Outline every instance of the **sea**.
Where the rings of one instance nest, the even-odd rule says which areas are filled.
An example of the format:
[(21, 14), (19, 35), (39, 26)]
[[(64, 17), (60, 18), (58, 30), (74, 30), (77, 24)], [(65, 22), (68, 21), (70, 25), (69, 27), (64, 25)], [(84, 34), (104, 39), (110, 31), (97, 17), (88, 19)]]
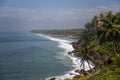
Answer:
[(56, 76), (65, 74), (69, 71), (73, 69), (72, 65), (73, 65), (72, 61), (68, 56), (67, 51), (68, 53), (71, 49), (72, 51), (72, 46), (69, 44), (73, 41), (66, 39), (68, 40), (64, 39), (56, 38), (40, 34), (35, 34), (28, 32), (0, 32), (0, 80), (42, 80), (48, 77), (52, 76)]

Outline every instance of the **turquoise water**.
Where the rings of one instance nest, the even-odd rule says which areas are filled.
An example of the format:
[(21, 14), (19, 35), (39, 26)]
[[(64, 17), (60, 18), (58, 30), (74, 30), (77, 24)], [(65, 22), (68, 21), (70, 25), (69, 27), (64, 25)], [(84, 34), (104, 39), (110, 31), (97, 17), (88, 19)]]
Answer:
[[(58, 47), (60, 44), (59, 42), (51, 40), (50, 39), (43, 36), (39, 36), (31, 33), (15, 32), (0, 32), (0, 80), (41, 80), (47, 77), (58, 75), (60, 75), (64, 74), (68, 71), (72, 69), (72, 67), (70, 67), (72, 64), (71, 60), (66, 56), (62, 55), (65, 51), (65, 49)], [(64, 58), (61, 58), (62, 57)]]

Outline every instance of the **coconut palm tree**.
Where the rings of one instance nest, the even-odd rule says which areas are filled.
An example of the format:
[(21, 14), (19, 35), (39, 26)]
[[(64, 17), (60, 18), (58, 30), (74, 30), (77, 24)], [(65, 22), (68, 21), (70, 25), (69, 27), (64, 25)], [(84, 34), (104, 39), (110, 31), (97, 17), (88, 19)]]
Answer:
[(110, 41), (111, 41), (112, 46), (114, 50), (114, 53), (117, 54), (117, 50), (115, 49), (117, 49), (115, 45), (114, 45), (116, 41), (120, 40), (120, 35), (119, 37), (120, 33), (120, 23), (116, 22), (119, 21), (120, 17), (117, 17), (120, 15), (116, 14), (118, 15), (113, 15), (112, 12), (109, 11), (109, 12), (103, 14), (101, 18), (100, 16), (100, 20), (99, 18), (98, 22), (101, 22), (101, 26), (100, 24), (101, 28), (100, 29), (102, 32), (99, 37), (99, 40), (103, 41), (101, 40), (103, 40), (107, 41), (105, 40)]
[(80, 48), (78, 52), (79, 52), (80, 59), (79, 57), (80, 61), (80, 69), (82, 67), (84, 71), (85, 69), (85, 62), (87, 62), (89, 68), (91, 71), (91, 65), (92, 65), (94, 64), (90, 62), (90, 54), (91, 54), (90, 50), (87, 45), (87, 43), (84, 43), (81, 48)]

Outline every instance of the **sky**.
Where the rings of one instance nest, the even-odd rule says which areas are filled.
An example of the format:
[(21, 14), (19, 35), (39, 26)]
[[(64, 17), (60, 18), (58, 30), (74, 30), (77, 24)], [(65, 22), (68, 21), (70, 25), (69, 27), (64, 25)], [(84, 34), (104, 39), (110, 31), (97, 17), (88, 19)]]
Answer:
[(79, 28), (83, 28), (85, 23), (90, 21), (93, 17), (94, 16), (107, 11), (111, 11), (114, 13), (120, 11), (120, 0), (0, 0), (0, 32), (3, 31), (29, 31), (35, 29), (66, 29)]

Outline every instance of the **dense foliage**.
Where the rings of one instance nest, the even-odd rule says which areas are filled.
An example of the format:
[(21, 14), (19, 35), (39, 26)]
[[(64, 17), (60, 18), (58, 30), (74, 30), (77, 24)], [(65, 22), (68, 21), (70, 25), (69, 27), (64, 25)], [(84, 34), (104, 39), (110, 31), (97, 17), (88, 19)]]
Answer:
[(56, 30), (33, 30), (30, 32), (36, 33), (40, 33), (45, 34), (49, 35), (47, 34), (53, 35), (57, 35), (65, 37), (76, 38), (78, 39), (83, 30), (84, 29), (68, 29), (64, 30), (66, 29), (62, 30), (64, 29), (60, 30), (54, 29)]
[[(92, 75), (87, 75), (87, 78), (84, 79), (83, 80), (115, 80), (119, 80), (120, 78), (120, 60), (120, 12), (118, 12), (115, 14), (113, 14), (110, 10), (109, 12), (103, 13), (98, 16), (96, 16), (89, 22), (85, 24), (85, 30), (84, 30), (80, 39), (77, 43), (80, 46), (74, 51), (76, 51), (75, 55), (78, 56), (79, 56), (86, 60), (91, 60), (95, 65), (95, 70), (97, 71), (93, 71)], [(83, 64), (81, 63), (81, 65), (85, 65)], [(84, 78), (85, 76), (83, 77)]]
[(109, 12), (103, 13), (98, 16), (94, 16), (92, 20), (84, 25), (85, 29), (81, 29), (63, 30), (32, 30), (32, 32), (37, 33), (51, 34), (68, 36), (72, 36), (75, 38), (79, 39), (76, 43), (75, 41), (73, 45), (74, 49), (74, 55), (81, 58), (81, 66), (85, 67), (84, 62), (85, 61), (87, 61), (89, 65), (90, 64), (89, 60), (91, 60), (95, 65), (94, 69), (91, 69), (91, 71), (87, 73), (89, 74), (83, 76), (83, 77), (72, 79), (75, 80), (119, 80), (120, 78), (120, 12), (118, 12), (114, 14), (110, 11)]

